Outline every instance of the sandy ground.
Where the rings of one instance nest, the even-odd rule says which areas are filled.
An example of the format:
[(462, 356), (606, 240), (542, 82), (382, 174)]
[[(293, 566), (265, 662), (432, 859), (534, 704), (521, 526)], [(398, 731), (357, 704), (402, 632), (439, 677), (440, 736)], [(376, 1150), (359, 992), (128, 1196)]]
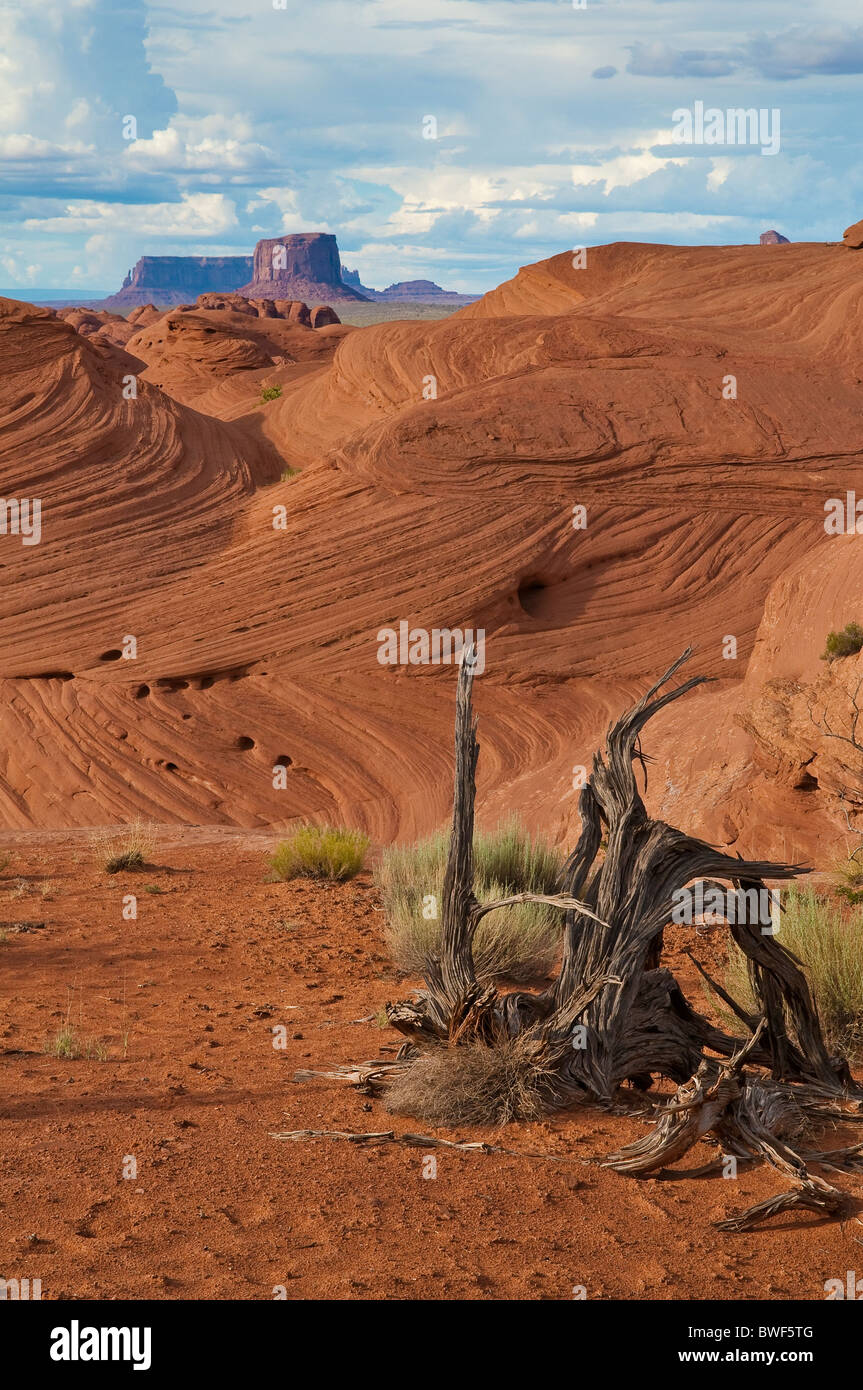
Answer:
[[(436, 1177), (423, 1177), (425, 1150), (391, 1145), (369, 1149), (330, 1139), (280, 1142), (271, 1133), (303, 1128), (409, 1132), (420, 1126), (387, 1114), (382, 1102), (328, 1082), (293, 1084), (294, 1070), (395, 1055), (400, 1038), (368, 1017), (411, 987), (386, 958), (378, 898), (368, 873), (348, 885), (265, 882), (264, 837), (194, 830), (167, 833), (145, 871), (108, 877), (86, 835), (8, 836), (12, 858), (0, 882), (0, 1276), (42, 1279), (43, 1299), (271, 1299), (280, 1285), (290, 1299), (570, 1299), (579, 1287), (592, 1299), (824, 1299), (824, 1282), (860, 1265), (860, 1226), (783, 1217), (757, 1233), (729, 1236), (710, 1223), (781, 1189), (783, 1179), (760, 1167), (737, 1177), (630, 1181), (587, 1162), (641, 1133), (641, 1120), (588, 1110), (496, 1131), (437, 1132), (443, 1137), (488, 1140), (525, 1153), (553, 1154), (563, 1161), (437, 1150)], [(48, 1049), (68, 1021), (94, 1056), (61, 1060)], [(670, 943), (669, 960), (694, 1002), (704, 1003), (681, 949), (691, 938)], [(686, 1161), (691, 1169), (716, 1155), (705, 1144)], [(720, 943), (698, 939), (703, 960), (717, 959)], [(123, 919), (124, 895), (137, 897), (137, 920)], [(836, 1182), (858, 1195), (862, 1180), (842, 1175)], [(273, 1047), (277, 1026), (286, 1027), (287, 1047)], [(825, 1146), (854, 1141), (837, 1129)]]

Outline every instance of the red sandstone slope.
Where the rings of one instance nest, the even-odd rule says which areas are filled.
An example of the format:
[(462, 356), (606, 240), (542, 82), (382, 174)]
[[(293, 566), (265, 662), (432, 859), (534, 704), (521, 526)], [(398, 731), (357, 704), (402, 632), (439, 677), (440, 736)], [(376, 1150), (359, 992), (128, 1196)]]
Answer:
[[(46, 531), (37, 566), (19, 561), (5, 601), (29, 608), (23, 574), (52, 574), (56, 599), (36, 602), (24, 646), (0, 635), (0, 670), (9, 677), (56, 669), (75, 674), (64, 682), (6, 681), (9, 732), (18, 743), (5, 771), (5, 814), (14, 824), (90, 823), (142, 811), (157, 818), (263, 825), (311, 815), (363, 824), (379, 839), (429, 828), (447, 813), (453, 671), (437, 668), (386, 669), (377, 662), (379, 628), (405, 621), (422, 628), (474, 625), (487, 630), (487, 667), (477, 695), (483, 743), (480, 788), (486, 818), (509, 804), (563, 835), (574, 830), (573, 766), (587, 761), (610, 716), (691, 640), (698, 645), (697, 668), (721, 679), (658, 720), (652, 740), (654, 802), (672, 819), (746, 851), (808, 850), (835, 838), (844, 823), (832, 789), (797, 788), (777, 777), (769, 727), (750, 712), (779, 659), (771, 650), (796, 645), (797, 607), (782, 586), (798, 570), (797, 595), (853, 543), (824, 534), (824, 501), (855, 487), (863, 442), (860, 347), (863, 259), (843, 246), (684, 248), (621, 245), (591, 249), (583, 271), (566, 255), (524, 270), (511, 282), (445, 321), (315, 330), (313, 355), (267, 372), (241, 359), (255, 334), (312, 332), (215, 309), (165, 317), (134, 336), (129, 348), (148, 363), (142, 395), (161, 419), (187, 420), (146, 378), (196, 405), (188, 420), (200, 438), (243, 439), (254, 452), (262, 435), (304, 475), (268, 485), (266, 465), (251, 471), (259, 484), (220, 500), (212, 529), (166, 514), (140, 560), (165, 574), (160, 586), (94, 569), (98, 551), (73, 553)], [(861, 617), (863, 601), (855, 578), (813, 612), (799, 679), (818, 679), (825, 627)], [(46, 797), (41, 761), (54, 740), (62, 740), (63, 792)], [(82, 378), (76, 425), (86, 431), (104, 408), (95, 386)], [(139, 636), (137, 661), (99, 661), (117, 643), (118, 607), (123, 631)], [(283, 395), (262, 408), (242, 382), (278, 379)], [(290, 760), (287, 790), (272, 788), (272, 762), (283, 752)], [(74, 482), (82, 508), (100, 486), (83, 473)], [(72, 585), (89, 594), (73, 608), (59, 596)], [(586, 528), (572, 529), (573, 506), (586, 507)], [(44, 410), (64, 415), (47, 382)], [(737, 377), (737, 399), (722, 398), (728, 375)], [(722, 658), (728, 636), (736, 638), (737, 659)], [(34, 325), (18, 322), (13, 332), (25, 341)], [(0, 406), (15, 399), (2, 378)], [(271, 338), (256, 344), (273, 361)]]

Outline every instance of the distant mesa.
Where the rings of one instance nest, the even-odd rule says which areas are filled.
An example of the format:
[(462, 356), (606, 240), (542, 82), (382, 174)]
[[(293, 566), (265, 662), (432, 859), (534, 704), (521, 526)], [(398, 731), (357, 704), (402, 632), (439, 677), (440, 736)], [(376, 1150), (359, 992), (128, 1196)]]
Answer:
[(379, 292), (362, 284), (358, 270), (350, 270), (342, 264), (341, 271), (341, 278), (343, 283), (358, 291), (366, 298), (373, 299), (377, 297)]
[(790, 244), (790, 239), (775, 230), (769, 230), (762, 233), (759, 238), (761, 246), (762, 245)]
[[(449, 292), (429, 280), (400, 282), (380, 291), (363, 286), (358, 271), (342, 268), (336, 237), (331, 233), (311, 232), (259, 240), (252, 256), (142, 256), (128, 273), (120, 290), (104, 299), (83, 301), (83, 308), (121, 314), (140, 308), (162, 313), (167, 308), (187, 310), (199, 303), (201, 295), (215, 296), (208, 308), (222, 307), (259, 316), (290, 317), (283, 311), (259, 306), (285, 303), (297, 305), (328, 306), (335, 302), (394, 301), (457, 305), (472, 303), (481, 296)], [(252, 310), (242, 306), (242, 300), (257, 307)]]
[(464, 304), (473, 303), (482, 297), (476, 294), (463, 294), (458, 292), (445, 290), (434, 282), (424, 279), (394, 283), (381, 292), (361, 284), (359, 270), (352, 270), (342, 267), (342, 281), (359, 290), (365, 297), (377, 302), (398, 302)]
[(336, 237), (328, 233), (304, 233), (260, 240), (255, 247), (252, 280), (238, 287), (240, 293), (250, 300), (285, 299), (324, 303), (334, 300), (363, 301), (367, 296), (343, 281)]
[(843, 240), (844, 245), (852, 249), (863, 249), (863, 220), (845, 229)]
[(146, 305), (155, 301), (163, 306), (175, 307), (208, 291), (234, 291), (247, 279), (252, 270), (252, 257), (223, 257), (143, 256), (127, 275), (120, 291), (101, 302), (100, 308), (121, 311), (130, 307)]

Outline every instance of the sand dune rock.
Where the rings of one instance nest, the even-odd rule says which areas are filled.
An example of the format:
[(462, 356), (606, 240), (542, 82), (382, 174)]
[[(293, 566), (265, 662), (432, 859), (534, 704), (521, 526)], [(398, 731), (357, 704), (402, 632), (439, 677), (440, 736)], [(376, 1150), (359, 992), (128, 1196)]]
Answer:
[(846, 246), (853, 249), (859, 249), (863, 248), (863, 220), (846, 229), (843, 236), (843, 241)]
[[(238, 310), (230, 303), (216, 307), (194, 308), (186, 312), (170, 311), (129, 339), (128, 349), (147, 364), (143, 376), (185, 402), (193, 403), (202, 391), (209, 391), (215, 379), (229, 378), (237, 373), (253, 372), (287, 362), (321, 361), (331, 356), (336, 343), (327, 341), (296, 320), (285, 320), (276, 314), (260, 317), (252, 304)], [(209, 304), (224, 297), (201, 296)]]
[[(70, 326), (36, 307), (0, 298), (0, 407), (3, 423), (0, 469), (4, 497), (19, 496), (25, 457), (27, 495), (41, 500), (41, 543), (28, 547), (12, 532), (0, 537), (5, 578), (0, 603), (4, 620), (2, 675), (33, 678), (38, 703), (48, 674), (104, 666), (127, 632), (126, 614), (144, 592), (162, 592), (177, 573), (202, 562), (230, 536), (240, 499), (253, 493), (256, 481), (274, 476), (270, 452), (230, 425), (203, 418), (141, 381), (135, 400), (126, 397), (119, 350), (84, 339)], [(50, 789), (57, 770), (44, 778)], [(59, 705), (50, 719), (63, 717)]]
[(69, 324), (81, 335), (122, 346), (126, 344), (136, 331), (136, 326), (128, 322), (123, 316), (104, 311), (97, 311), (80, 308), (68, 308), (57, 311), (59, 317)]
[[(840, 670), (819, 661), (827, 630), (863, 616), (856, 538), (826, 534), (825, 502), (855, 489), (863, 445), (863, 351), (856, 328), (863, 288), (841, 246), (795, 244), (766, 259), (759, 246), (688, 248), (620, 244), (590, 249), (584, 270), (567, 253), (533, 267), (445, 321), (312, 330), (301, 322), (210, 307), (166, 314), (131, 337), (127, 350), (146, 364), (138, 402), (120, 401), (113, 353), (32, 307), (6, 304), (0, 320), (0, 406), (7, 424), (7, 489), (23, 452), (36, 450), (56, 521), (28, 554), (15, 536), (2, 539), (6, 616), (29, 609), (26, 634), (0, 627), (7, 757), (0, 798), (9, 824), (93, 823), (140, 812), (160, 818), (261, 826), (311, 816), (363, 825), (378, 841), (427, 830), (445, 818), (449, 798), (453, 671), (446, 667), (382, 667), (377, 634), (388, 626), (484, 628), (488, 664), (476, 690), (482, 743), (480, 818), (487, 821), (511, 805), (564, 839), (578, 828), (573, 768), (586, 763), (613, 714), (690, 641), (698, 645), (694, 666), (717, 680), (659, 717), (651, 737), (650, 809), (742, 851), (805, 856), (845, 831), (837, 790), (851, 773), (836, 750), (817, 744), (815, 787), (794, 684), (828, 693), (837, 719)], [(44, 749), (61, 746), (62, 788), (52, 800)], [(272, 788), (273, 759), (289, 757), (286, 789)], [(117, 656), (125, 632), (138, 637), (134, 662)], [(273, 382), (283, 393), (262, 407), (259, 386)], [(182, 487), (192, 488), (186, 511), (168, 500)], [(303, 473), (276, 481), (287, 463)]]
[(126, 316), (126, 323), (141, 327), (147, 326), (161, 317), (164, 311), (157, 308), (151, 302), (132, 309)]

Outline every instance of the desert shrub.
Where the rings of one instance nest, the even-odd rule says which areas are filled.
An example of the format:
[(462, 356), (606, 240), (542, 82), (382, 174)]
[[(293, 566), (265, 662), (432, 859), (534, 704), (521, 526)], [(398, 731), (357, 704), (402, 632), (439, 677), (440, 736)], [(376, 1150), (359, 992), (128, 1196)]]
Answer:
[(837, 860), (833, 865), (834, 881), (834, 892), (840, 897), (853, 906), (863, 903), (863, 865), (852, 854), (845, 858)]
[(4, 872), (7, 867), (8, 867), (11, 860), (11, 855), (4, 852), (0, 852), (0, 873)]
[[(796, 956), (804, 967), (820, 1018), (828, 1047), (853, 1062), (863, 1059), (863, 913), (849, 910), (818, 895), (809, 887), (803, 890), (792, 889), (785, 900), (778, 941)], [(748, 1010), (757, 1011), (744, 955), (731, 942), (726, 980), (727, 991)]]
[[(384, 851), (375, 875), (386, 913), (386, 939), (392, 957), (403, 969), (420, 974), (430, 954), (439, 950), (441, 925), (440, 915), (449, 833), (443, 830), (411, 846), (396, 846)], [(474, 939), (474, 961), (479, 978), (506, 978), (522, 983), (545, 979), (554, 963), (561, 943), (563, 913), (548, 906), (526, 903), (500, 909), (481, 920)], [(561, 854), (541, 839), (532, 839), (514, 817), (487, 833), (477, 833), (474, 840), (475, 890), (480, 901), (487, 902), (522, 892), (555, 893), (562, 864)], [(432, 906), (437, 916), (423, 916)]]
[(280, 398), (282, 394), (282, 387), (279, 385), (273, 385), (275, 386), (263, 387), (261, 391), (261, 402), (264, 403)]
[(297, 476), (301, 473), (302, 470), (292, 467), (287, 467), (281, 474), (281, 481), (285, 481)]
[(300, 877), (322, 879), (347, 880), (359, 873), (363, 867), (369, 844), (369, 837), (360, 831), (326, 826), (302, 826), (278, 845), (269, 860), (274, 879), (283, 880)]
[(386, 1093), (386, 1105), (390, 1111), (434, 1123), (453, 1127), (465, 1124), (505, 1124), (514, 1120), (536, 1120), (554, 1106), (556, 1096), (554, 1071), (539, 1059), (527, 1034), (511, 1039), (500, 1040), (492, 1047), (475, 1044), (449, 1048), (442, 1047), (422, 1053), (405, 1071), (395, 1073)]
[(107, 832), (93, 838), (106, 873), (114, 874), (124, 870), (136, 871), (145, 867), (155, 848), (155, 838), (152, 828), (139, 821), (135, 821), (119, 832)]
[(855, 621), (847, 624), (843, 630), (838, 632), (832, 631), (827, 635), (825, 649), (821, 659), (831, 662), (834, 660), (855, 654), (863, 648), (863, 627)]

